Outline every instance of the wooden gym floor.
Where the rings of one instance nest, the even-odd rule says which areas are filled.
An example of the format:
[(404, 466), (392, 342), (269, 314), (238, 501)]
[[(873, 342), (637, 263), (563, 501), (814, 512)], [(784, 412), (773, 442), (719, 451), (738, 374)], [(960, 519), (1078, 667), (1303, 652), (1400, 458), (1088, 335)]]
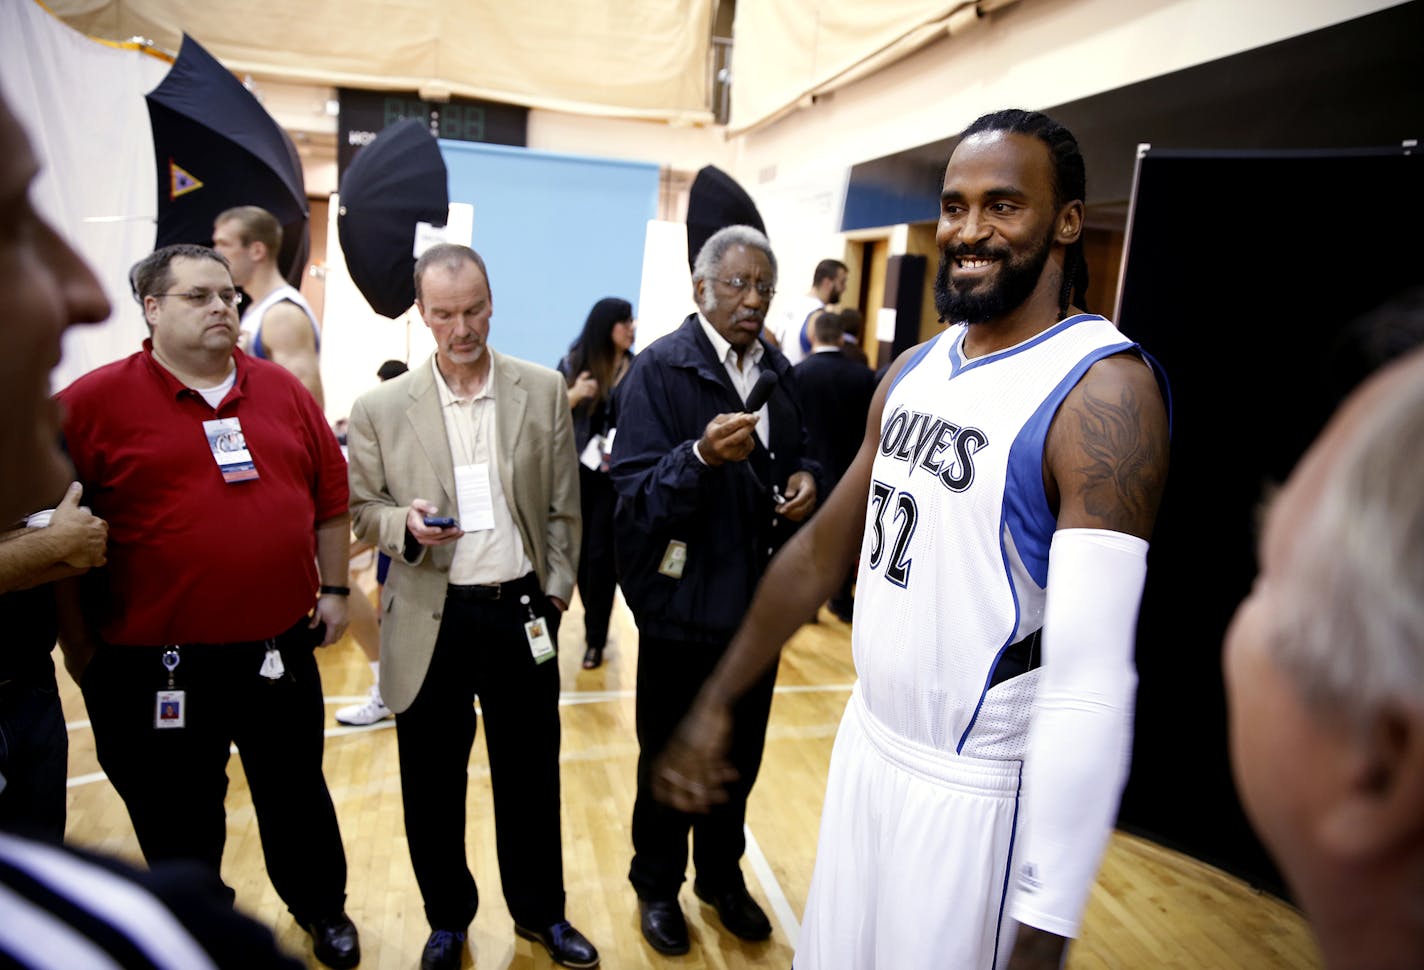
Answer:
[[(804, 626), (784, 650), (763, 765), (748, 811), (748, 853), (742, 864), (751, 891), (767, 910), (776, 930), (768, 942), (749, 945), (719, 930), (715, 915), (684, 887), (680, 900), (689, 922), (693, 950), (685, 957), (663, 958), (641, 940), (635, 896), (627, 881), (637, 752), (634, 712), (637, 631), (620, 597), (603, 668), (583, 671), (582, 610), (576, 601), (562, 624), (560, 643), (564, 852), (568, 918), (599, 947), (606, 970), (790, 967), (812, 869), (826, 769), (834, 736), (853, 678), (848, 627), (822, 609), (819, 623)], [(1210, 968), (1214, 970), (1306, 970), (1322, 966), (1313, 941), (1298, 911), (1220, 871), (1141, 839), (1117, 832), (1093, 892), (1081, 939), (1070, 949), (1070, 970), (1120, 970), (1124, 968)], [(365, 970), (413, 970), (429, 931), (406, 849), (393, 719), (368, 728), (342, 728), (331, 716), (337, 707), (363, 700), (371, 678), (362, 652), (349, 638), (319, 653), (328, 709), (325, 772), (338, 812), (348, 857), (348, 911), (360, 930)], [(481, 737), (470, 763), (468, 847), (482, 905), (471, 929), (468, 965), (490, 970), (542, 970), (554, 966), (542, 948), (514, 936), (495, 867), (488, 765)], [(99, 768), (80, 694), (62, 671), (60, 677), (71, 742), (68, 841), (142, 862), (124, 807)], [(317, 968), (306, 939), (268, 883), (240, 759), (232, 758), (224, 879), (236, 889), (238, 906), (272, 926), (281, 942)]]

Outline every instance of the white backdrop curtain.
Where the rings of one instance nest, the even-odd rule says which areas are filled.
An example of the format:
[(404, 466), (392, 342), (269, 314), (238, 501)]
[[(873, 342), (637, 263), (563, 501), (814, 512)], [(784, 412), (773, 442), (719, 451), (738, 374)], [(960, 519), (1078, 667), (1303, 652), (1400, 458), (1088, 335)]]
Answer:
[(183, 31), (189, 34), (232, 70), (314, 83), (380, 89), (442, 89), (453, 94), (576, 113), (662, 119), (709, 120), (709, 51), (713, 0), (385, 0), (247, 0), (196, 4), (193, 0), (47, 0), (51, 8), (67, 22), (88, 34), (117, 40), (140, 34), (165, 50), (176, 51)]
[(157, 85), (170, 67), (167, 62), (139, 52), (98, 44), (63, 24), (31, 0), (0, 1), (0, 92), (27, 132), (43, 169), (31, 192), (36, 208), (74, 245), (102, 281), (115, 312), (105, 324), (70, 329), (64, 339), (63, 358), (51, 381), (57, 391), (88, 370), (137, 350), (146, 332), (140, 311), (130, 296), (126, 273), (134, 261), (152, 250), (156, 231), (156, 179), (153, 146), (144, 93)]

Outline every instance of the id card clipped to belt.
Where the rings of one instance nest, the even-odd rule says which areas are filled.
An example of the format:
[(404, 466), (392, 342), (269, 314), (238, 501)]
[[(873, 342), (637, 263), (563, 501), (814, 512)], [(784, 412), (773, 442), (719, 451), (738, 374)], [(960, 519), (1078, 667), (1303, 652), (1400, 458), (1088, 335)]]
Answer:
[(185, 727), (186, 719), (186, 691), (175, 689), (174, 672), (180, 662), (179, 650), (177, 646), (172, 646), (165, 649), (160, 660), (168, 673), (167, 689), (156, 691), (155, 722), (155, 729), (180, 729)]
[(520, 601), (528, 610), (529, 619), (524, 625), (526, 635), (535, 663), (542, 664), (556, 655), (556, 650), (550, 634), (548, 625), (544, 618), (537, 616), (532, 609), (528, 594), (521, 596)]

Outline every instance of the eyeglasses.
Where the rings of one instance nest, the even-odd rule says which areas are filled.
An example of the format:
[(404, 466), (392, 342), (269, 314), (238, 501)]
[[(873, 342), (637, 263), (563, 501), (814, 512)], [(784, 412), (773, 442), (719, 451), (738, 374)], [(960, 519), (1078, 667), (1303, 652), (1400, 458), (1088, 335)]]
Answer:
[[(739, 294), (743, 293), (753, 284), (739, 276), (735, 276), (729, 279), (713, 278), (716, 282), (721, 283)], [(770, 299), (776, 291), (774, 286), (766, 282), (758, 281), (755, 285), (756, 292), (763, 299)]]
[(192, 307), (200, 309), (208, 307), (215, 295), (226, 307), (235, 307), (238, 301), (238, 292), (234, 289), (211, 290), (207, 289), (198, 289), (193, 291), (152, 294), (155, 298), (160, 299), (166, 297), (177, 297), (182, 299)]

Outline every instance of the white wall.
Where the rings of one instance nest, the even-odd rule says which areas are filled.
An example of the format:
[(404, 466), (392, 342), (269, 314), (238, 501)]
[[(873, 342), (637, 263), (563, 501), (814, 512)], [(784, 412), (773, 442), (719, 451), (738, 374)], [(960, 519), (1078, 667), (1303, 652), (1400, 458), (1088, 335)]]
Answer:
[(564, 153), (654, 163), (678, 170), (696, 171), (709, 163), (725, 170), (731, 164), (733, 153), (722, 127), (681, 126), (632, 120), (588, 117), (535, 109), (529, 112), (527, 139), (529, 148)]
[(817, 259), (841, 252), (842, 238), (824, 219), (823, 193), (844, 185), (851, 165), (952, 136), (982, 113), (1007, 107), (1048, 108), (1309, 32), (1400, 4), (1397, 0), (1023, 0), (985, 19), (965, 34), (938, 42), (873, 76), (857, 82), (781, 120), (732, 138), (733, 157), (729, 171), (755, 198), (780, 257), (783, 288), (808, 286)]
[(156, 233), (157, 185), (152, 135), (144, 93), (156, 86), (170, 69), (168, 63), (137, 51), (100, 45), (64, 24), (31, 0), (0, 0), (0, 92), (25, 129), (40, 170), (29, 193), (36, 209), (73, 245), (98, 277), (114, 312), (99, 325), (69, 328), (62, 338), (62, 358), (51, 374), (51, 390), (58, 391), (89, 370), (137, 351), (148, 331), (140, 309), (131, 296), (127, 274), (132, 263), (152, 249)]

